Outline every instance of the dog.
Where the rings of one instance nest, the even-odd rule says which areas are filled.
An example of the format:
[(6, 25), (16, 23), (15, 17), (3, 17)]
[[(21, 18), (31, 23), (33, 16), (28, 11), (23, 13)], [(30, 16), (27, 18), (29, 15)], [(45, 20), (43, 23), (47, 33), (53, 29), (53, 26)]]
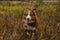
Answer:
[[(29, 23), (25, 23), (25, 27), (27, 27), (27, 25), (29, 25), (28, 29), (25, 28), (27, 32), (27, 31), (30, 32), (30, 31), (35, 32), (36, 29), (37, 27), (37, 21), (34, 13), (35, 10), (34, 9), (33, 10), (31, 10), (27, 8), (24, 10), (24, 13), (23, 12), (22, 21), (23, 21), (23, 26), (25, 21), (27, 20), (30, 21)], [(30, 30), (31, 29), (31, 30)], [(33, 30), (33, 31), (32, 30)]]

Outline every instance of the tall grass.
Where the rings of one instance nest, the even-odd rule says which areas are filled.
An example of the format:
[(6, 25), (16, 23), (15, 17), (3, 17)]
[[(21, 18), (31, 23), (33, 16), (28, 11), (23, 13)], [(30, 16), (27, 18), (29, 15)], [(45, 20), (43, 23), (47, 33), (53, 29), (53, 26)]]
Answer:
[[(19, 38), (24, 36), (21, 36), (24, 30), (23, 29), (21, 21), (23, 13), (23, 12), (26, 7), (31, 8), (31, 6), (16, 6), (18, 5), (14, 6), (6, 6), (0, 5), (0, 39), (5, 40), (22, 40)], [(59, 37), (60, 33), (60, 13), (57, 13), (56, 10), (58, 6), (56, 5), (40, 5), (37, 9), (38, 13), (37, 11), (37, 15), (40, 21), (39, 20), (40, 24), (40, 25), (38, 29), (37, 28), (38, 31), (38, 35), (37, 33), (38, 37), (37, 40), (60, 40), (60, 35)]]

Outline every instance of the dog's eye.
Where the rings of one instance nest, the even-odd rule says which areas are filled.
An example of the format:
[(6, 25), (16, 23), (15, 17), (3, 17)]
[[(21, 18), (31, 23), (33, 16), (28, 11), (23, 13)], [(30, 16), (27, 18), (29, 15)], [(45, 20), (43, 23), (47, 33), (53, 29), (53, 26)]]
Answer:
[(31, 16), (35, 16), (35, 14), (30, 14)]
[(35, 13), (33, 13), (33, 16), (35, 16)]
[(31, 13), (30, 16), (33, 16)]
[(26, 14), (23, 15), (26, 16), (27, 16), (27, 12)]

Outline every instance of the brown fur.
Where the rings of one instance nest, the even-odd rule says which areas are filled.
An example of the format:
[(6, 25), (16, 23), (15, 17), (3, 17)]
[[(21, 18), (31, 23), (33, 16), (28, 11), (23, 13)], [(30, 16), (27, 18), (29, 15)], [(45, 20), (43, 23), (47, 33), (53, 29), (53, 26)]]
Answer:
[[(37, 28), (37, 23), (35, 15), (32, 9), (30, 14), (31, 16), (31, 20), (35, 21), (35, 26), (33, 26)], [(24, 10), (24, 12), (22, 18), (22, 19), (26, 19), (27, 14), (28, 16), (27, 10)]]

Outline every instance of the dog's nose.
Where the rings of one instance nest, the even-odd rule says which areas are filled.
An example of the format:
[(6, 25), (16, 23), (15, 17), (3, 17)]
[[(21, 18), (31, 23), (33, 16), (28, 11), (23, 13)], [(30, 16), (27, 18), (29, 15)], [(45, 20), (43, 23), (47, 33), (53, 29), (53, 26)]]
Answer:
[(27, 20), (30, 20), (28, 17)]
[(31, 16), (29, 15), (25, 18), (31, 20)]

